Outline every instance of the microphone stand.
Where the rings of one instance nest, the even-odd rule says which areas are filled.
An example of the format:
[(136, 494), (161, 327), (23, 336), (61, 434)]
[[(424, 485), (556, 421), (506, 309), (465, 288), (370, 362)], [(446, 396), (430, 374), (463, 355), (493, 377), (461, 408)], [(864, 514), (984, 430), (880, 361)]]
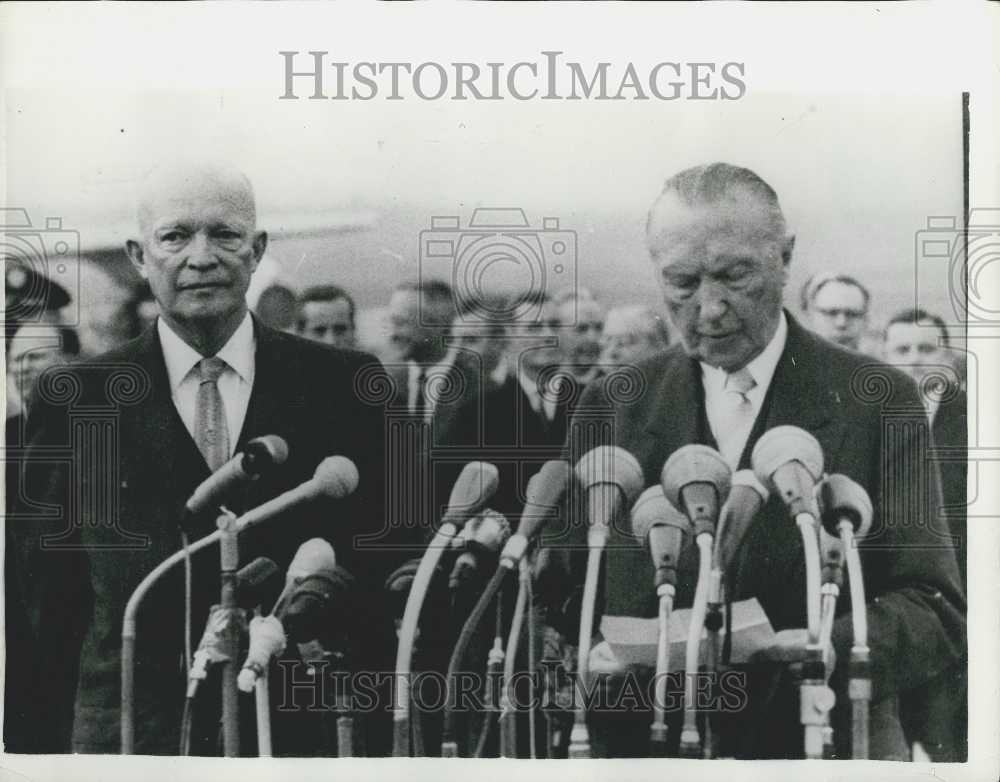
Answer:
[(394, 706), (393, 720), (394, 724), (393, 757), (408, 757), (410, 753), (410, 729), (411, 671), (413, 648), (421, 609), (434, 572), (443, 554), (458, 531), (457, 525), (445, 521), (441, 526), (424, 553), (410, 588), (400, 629), (396, 660), (396, 677), (397, 690)]
[(141, 602), (155, 582), (172, 567), (184, 559), (186, 554), (193, 554), (219, 540), (222, 533), (218, 530), (190, 544), (187, 548), (177, 551), (154, 568), (138, 585), (128, 600), (124, 611), (122, 631), (121, 674), (121, 722), (120, 726), (121, 754), (129, 755), (134, 753), (135, 722), (134, 717), (134, 681), (137, 626), (136, 616)]
[(680, 743), (681, 757), (697, 758), (701, 751), (701, 743), (697, 725), (697, 712), (695, 702), (695, 685), (699, 667), (701, 635), (706, 619), (711, 566), (713, 537), (710, 531), (700, 531), (696, 536), (696, 541), (699, 551), (699, 571), (687, 638), (685, 668), (685, 711)]
[(507, 758), (517, 758), (516, 733), (516, 713), (511, 685), (515, 670), (516, 656), (524, 623), (530, 580), (530, 569), (527, 559), (521, 559), (519, 563), (519, 584), (512, 621), (509, 633), (501, 690), (499, 723), (501, 756)]
[(258, 757), (272, 757), (272, 749), (269, 692), (269, 673), (266, 668), (255, 682), (254, 687), (258, 742)]
[(237, 688), (237, 674), (236, 659), (239, 652), (239, 630), (236, 573), (239, 561), (239, 554), (237, 520), (233, 513), (224, 513), (218, 517), (217, 524), (220, 534), (220, 579), (221, 583), (220, 606), (226, 617), (221, 636), (224, 658), (222, 664), (221, 682), (222, 692), (222, 719), (224, 754), (228, 757), (239, 756), (239, 692)]
[[(606, 525), (595, 523), (588, 532), (588, 556), (582, 603), (578, 642), (578, 661), (577, 680), (582, 690), (575, 708), (575, 718), (570, 736), (569, 759), (586, 759), (592, 757), (587, 722), (586, 694), (589, 676), (589, 656), (593, 628), (596, 597), (602, 554), (609, 533)], [(614, 507), (609, 503), (609, 507), (603, 509), (599, 518), (610, 518)]]
[(869, 754), (869, 705), (871, 698), (870, 650), (867, 644), (867, 613), (862, 568), (853, 532), (853, 526), (849, 520), (843, 518), (838, 525), (848, 571), (851, 599), (853, 631), (853, 643), (849, 666), (848, 696), (852, 704), (852, 758), (857, 759), (867, 759)]
[(656, 687), (654, 703), (654, 720), (651, 726), (651, 757), (667, 757), (666, 699), (669, 669), (670, 640), (669, 633), (669, 621), (675, 595), (675, 585), (665, 582), (656, 589), (659, 600), (659, 624), (656, 673)]
[(833, 705), (833, 694), (826, 684), (824, 652), (820, 636), (820, 558), (816, 515), (806, 511), (795, 513), (795, 521), (801, 534), (806, 567), (807, 599), (807, 624), (808, 642), (800, 687), (800, 720), (804, 730), (804, 750), (806, 759), (819, 759), (823, 758), (824, 730), (828, 723), (828, 714)]

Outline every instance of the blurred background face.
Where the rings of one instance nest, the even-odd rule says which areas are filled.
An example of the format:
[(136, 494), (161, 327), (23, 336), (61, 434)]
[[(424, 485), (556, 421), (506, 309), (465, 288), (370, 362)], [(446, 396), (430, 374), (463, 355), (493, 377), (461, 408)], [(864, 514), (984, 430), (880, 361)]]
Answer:
[(620, 365), (635, 365), (664, 349), (668, 346), (661, 336), (660, 325), (657, 321), (654, 313), (646, 307), (636, 306), (615, 308), (609, 311), (605, 323), (602, 342), (601, 364)]
[(355, 328), (352, 321), (350, 304), (346, 299), (340, 298), (329, 301), (306, 301), (301, 306), (298, 326), (299, 334), (309, 339), (332, 345), (339, 348), (350, 349), (355, 348), (356, 338)]
[(559, 306), (557, 314), (561, 326), (559, 334), (563, 363), (573, 366), (578, 366), (582, 370), (597, 363), (601, 353), (601, 337), (603, 332), (605, 315), (604, 309), (595, 300), (568, 300)]
[(672, 194), (663, 195), (654, 207), (650, 217), (648, 243), (669, 315), (688, 355), (729, 372), (742, 368), (762, 351), (774, 335), (780, 316), (786, 272), (782, 253), (791, 254), (791, 239), (779, 236), (770, 212), (753, 198), (736, 193), (717, 204), (688, 207)]
[[(543, 305), (537, 319), (518, 325), (518, 331), (531, 337), (530, 342), (514, 341), (519, 354), (511, 356), (525, 372), (533, 375), (548, 367), (561, 365), (562, 359), (560, 321), (557, 307), (550, 301)], [(545, 342), (535, 347), (534, 344)], [(526, 347), (530, 343), (532, 347)]]
[(940, 333), (936, 328), (930, 328), (912, 323), (896, 323), (889, 326), (886, 332), (884, 350), (886, 362), (897, 366), (908, 374), (919, 384), (928, 373), (943, 366), (951, 368), (954, 364), (949, 350), (938, 344)]
[(854, 285), (837, 281), (831, 281), (822, 285), (815, 294), (809, 306), (810, 322), (814, 331), (821, 336), (837, 344), (857, 350), (866, 325), (867, 314), (863, 292)]
[(479, 355), (483, 371), (490, 374), (496, 369), (500, 362), (506, 347), (505, 328), (499, 324), (489, 326), (469, 323), (457, 316), (453, 323), (451, 335), (456, 340), (454, 344), (463, 351), (470, 351)]
[(442, 327), (434, 324), (447, 324), (452, 320), (446, 316), (444, 304), (439, 307), (425, 306), (421, 312), (421, 292), (412, 290), (398, 290), (393, 293), (388, 306), (389, 342), (395, 358), (399, 360), (411, 360), (419, 362), (438, 361), (445, 353), (442, 338)]
[(8, 357), (8, 366), (17, 391), (24, 405), (29, 407), (33, 400), (34, 388), (38, 378), (44, 370), (50, 367), (65, 363), (73, 358), (63, 352), (59, 331), (54, 327), (40, 327), (19, 330), (12, 340)]

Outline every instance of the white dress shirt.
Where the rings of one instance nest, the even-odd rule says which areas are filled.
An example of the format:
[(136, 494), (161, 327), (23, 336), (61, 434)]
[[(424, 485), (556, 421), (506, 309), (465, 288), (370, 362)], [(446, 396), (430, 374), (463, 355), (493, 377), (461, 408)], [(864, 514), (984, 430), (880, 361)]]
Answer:
[[(255, 370), (255, 339), (251, 317), (248, 312), (241, 324), (216, 355), (226, 363), (227, 367), (216, 382), (223, 401), (229, 433), (230, 457), (234, 453), (247, 411), (252, 390)], [(173, 402), (187, 430), (196, 441), (195, 424), (199, 380), (195, 367), (205, 357), (185, 342), (162, 318), (158, 318), (157, 327), (166, 366)]]
[(739, 461), (773, 377), (776, 367), (784, 349), (787, 337), (787, 322), (783, 311), (775, 334), (761, 353), (745, 366), (757, 384), (745, 394), (752, 407), (752, 415), (740, 420), (733, 417), (732, 393), (726, 390), (727, 371), (701, 362), (706, 414), (710, 428), (721, 453), (726, 457), (732, 469), (737, 469)]

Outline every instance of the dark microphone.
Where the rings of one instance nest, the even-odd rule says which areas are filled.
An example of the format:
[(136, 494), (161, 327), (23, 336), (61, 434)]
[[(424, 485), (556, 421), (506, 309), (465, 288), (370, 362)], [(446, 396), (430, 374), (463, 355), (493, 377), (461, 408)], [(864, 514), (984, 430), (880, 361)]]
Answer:
[(359, 477), (357, 469), (352, 461), (342, 456), (332, 456), (324, 459), (318, 466), (313, 477), (298, 486), (247, 512), (237, 520), (237, 528), (239, 532), (310, 501), (323, 497), (341, 499), (349, 495), (357, 488)]
[(239, 601), (240, 606), (246, 609), (251, 609), (260, 604), (270, 591), (279, 574), (279, 567), (272, 559), (265, 557), (258, 557), (239, 570), (236, 575), (237, 580)]
[(807, 514), (818, 522), (819, 513), (815, 495), (815, 484), (823, 474), (824, 460), (821, 446), (813, 436), (804, 430), (793, 426), (779, 426), (767, 431), (756, 444), (752, 453), (753, 468), (759, 480), (782, 499), (792, 517), (796, 518), (801, 514)]
[[(189, 673), (189, 684), (188, 697), (193, 697), (198, 681), (206, 677), (208, 663), (224, 660), (222, 639), (221, 635), (230, 614), (217, 605), (213, 605), (210, 609), (204, 632), (194, 655)], [(259, 604), (263, 589), (268, 585), (279, 570), (274, 561), (266, 557), (258, 557), (236, 572), (236, 578), (241, 607), (250, 608)]]
[(462, 585), (476, 571), (483, 560), (494, 559), (511, 534), (509, 523), (504, 515), (490, 509), (486, 509), (464, 525), (460, 535), (453, 539), (453, 547), (460, 549), (449, 579), (449, 587), (454, 590)]
[(642, 493), (632, 509), (631, 514), (632, 533), (650, 552), (656, 570), (654, 584), (656, 589), (665, 584), (676, 585), (677, 573), (677, 564), (685, 538), (691, 534), (691, 524), (688, 518), (674, 507), (666, 498), (661, 486), (656, 485), (648, 488)]
[(525, 504), (515, 533), (507, 542), (501, 554), (501, 562), (512, 569), (516, 566), (523, 556), (531, 540), (536, 536), (547, 519), (553, 514), (569, 485), (571, 474), (569, 463), (563, 460), (550, 460), (543, 465), (537, 473), (530, 478), (526, 490)]
[(588, 532), (588, 544), (602, 545), (607, 536), (607, 530), (621, 508), (631, 506), (643, 488), (644, 480), (641, 467), (633, 455), (621, 447), (613, 446), (599, 446), (586, 453), (577, 463), (575, 471), (578, 479), (587, 496)]
[(481, 511), (497, 491), (499, 484), (499, 470), (493, 465), (487, 462), (476, 461), (466, 464), (456, 481), (450, 494), (447, 508), (441, 521), (441, 525), (450, 524), (460, 529), (470, 518)]
[(745, 536), (756, 516), (769, 498), (769, 492), (752, 470), (742, 469), (733, 473), (729, 495), (722, 509), (716, 543), (717, 557), (716, 563), (724, 573), (728, 570), (741, 546)]
[(678, 449), (668, 458), (661, 473), (661, 483), (665, 497), (677, 508), (685, 513), (692, 523), (696, 537), (702, 534), (714, 534), (721, 506), (728, 496), (731, 484), (731, 469), (719, 453), (708, 446), (692, 444)]
[(185, 505), (183, 525), (189, 524), (190, 520), (217, 505), (224, 495), (240, 482), (255, 480), (272, 467), (283, 464), (288, 458), (288, 445), (284, 439), (276, 435), (266, 435), (249, 441), (244, 451), (238, 454), (217, 470), (197, 487)]
[(873, 507), (867, 491), (856, 482), (842, 474), (830, 474), (819, 484), (819, 500), (822, 510), (821, 515), (823, 527), (834, 537), (840, 537), (840, 526), (842, 522), (850, 524), (854, 537), (864, 537), (870, 529), (873, 515)]
[(238, 679), (238, 686), (245, 692), (249, 692), (257, 679), (267, 667), (272, 657), (283, 650), (287, 641), (301, 643), (317, 637), (322, 610), (338, 585), (339, 577), (334, 548), (323, 538), (313, 538), (300, 545), (287, 570), (284, 588), (270, 616), (256, 618), (251, 624), (250, 649)]

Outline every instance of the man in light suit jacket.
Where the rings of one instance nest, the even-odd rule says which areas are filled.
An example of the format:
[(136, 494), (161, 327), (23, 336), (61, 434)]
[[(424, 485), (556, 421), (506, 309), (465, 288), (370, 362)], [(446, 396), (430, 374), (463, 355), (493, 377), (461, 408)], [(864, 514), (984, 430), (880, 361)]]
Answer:
[[(798, 426), (815, 436), (824, 450), (826, 471), (844, 473), (867, 489), (876, 509), (872, 534), (861, 544), (874, 683), (872, 757), (905, 757), (906, 747), (893, 712), (898, 695), (919, 688), (957, 662), (963, 653), (965, 603), (953, 550), (943, 522), (927, 518), (940, 493), (936, 466), (920, 449), (927, 423), (912, 381), (898, 371), (835, 346), (804, 330), (782, 307), (782, 295), (793, 246), (774, 190), (753, 172), (722, 163), (690, 168), (670, 178), (649, 214), (646, 236), (667, 309), (680, 340), (668, 353), (639, 366), (626, 383), (611, 378), (589, 390), (577, 409), (566, 448), (574, 462), (603, 433), (603, 442), (625, 448), (639, 460), (647, 486), (658, 484), (665, 460), (684, 444), (701, 443), (717, 448), (733, 469), (749, 467), (753, 446), (765, 431), (783, 424)], [(734, 600), (756, 597), (777, 633), (774, 647), (762, 651), (763, 663), (748, 670), (748, 703), (738, 714), (718, 714), (722, 754), (743, 757), (800, 757), (803, 750), (796, 691), (786, 679), (785, 663), (801, 659), (806, 641), (805, 566), (798, 532), (780, 501), (773, 496), (750, 526), (729, 576), (726, 595)], [(614, 525), (607, 550), (598, 614), (654, 618), (658, 613), (650, 557), (629, 534), (627, 516)], [(832, 635), (838, 664), (831, 680), (838, 700), (833, 719), (839, 757), (850, 757), (845, 669), (852, 641), (849, 601), (842, 594)], [(649, 712), (607, 718), (607, 753), (639, 756), (648, 751)], [(691, 544), (681, 553), (676, 608), (691, 606), (697, 574), (697, 552)], [(570, 524), (547, 535), (547, 542), (566, 551), (583, 541), (584, 529)], [(582, 581), (575, 553), (568, 558), (572, 584)], [(671, 737), (678, 739), (680, 710), (671, 713)], [(899, 483), (898, 475), (922, 475), (916, 486)]]
[[(347, 501), (319, 501), (280, 520), (252, 528), (240, 536), (241, 565), (260, 555), (272, 558), (284, 572), (301, 542), (319, 536), (333, 543), (338, 563), (357, 575), (360, 602), (370, 608), (358, 656), (385, 644), (375, 590), (388, 568), (375, 553), (355, 546), (358, 536), (376, 534), (382, 521), (382, 409), (366, 400), (356, 376), (362, 366), (378, 365), (372, 357), (313, 343), (266, 328), (249, 314), (244, 296), (267, 243), (267, 234), (257, 228), (253, 190), (245, 175), (222, 166), (191, 166), (158, 171), (147, 180), (139, 206), (139, 235), (125, 247), (136, 269), (149, 282), (160, 309), (159, 320), (139, 338), (106, 355), (44, 376), (28, 424), (30, 448), (26, 464), (24, 506), (12, 521), (24, 564), (27, 608), (39, 653), (31, 672), (38, 694), (37, 752), (119, 752), (120, 661), (123, 608), (131, 593), (152, 568), (180, 547), (179, 523), (185, 501), (202, 481), (255, 437), (274, 433), (289, 443), (289, 458), (280, 468), (228, 495), (224, 504), (238, 514), (308, 480), (324, 457), (341, 453), (357, 464), (361, 484)], [(184, 688), (183, 583), (177, 567), (151, 589), (139, 613), (135, 679), (136, 751), (141, 754), (177, 754)], [(192, 643), (197, 644), (209, 607), (219, 597), (219, 549), (213, 545), (193, 555)], [(315, 716), (293, 709), (274, 717), (276, 754), (321, 754)], [(194, 752), (214, 754), (217, 732), (209, 707), (207, 722), (194, 737)], [(215, 530), (215, 511), (194, 522), (192, 541)], [(203, 685), (199, 703), (218, 705), (218, 687)]]

